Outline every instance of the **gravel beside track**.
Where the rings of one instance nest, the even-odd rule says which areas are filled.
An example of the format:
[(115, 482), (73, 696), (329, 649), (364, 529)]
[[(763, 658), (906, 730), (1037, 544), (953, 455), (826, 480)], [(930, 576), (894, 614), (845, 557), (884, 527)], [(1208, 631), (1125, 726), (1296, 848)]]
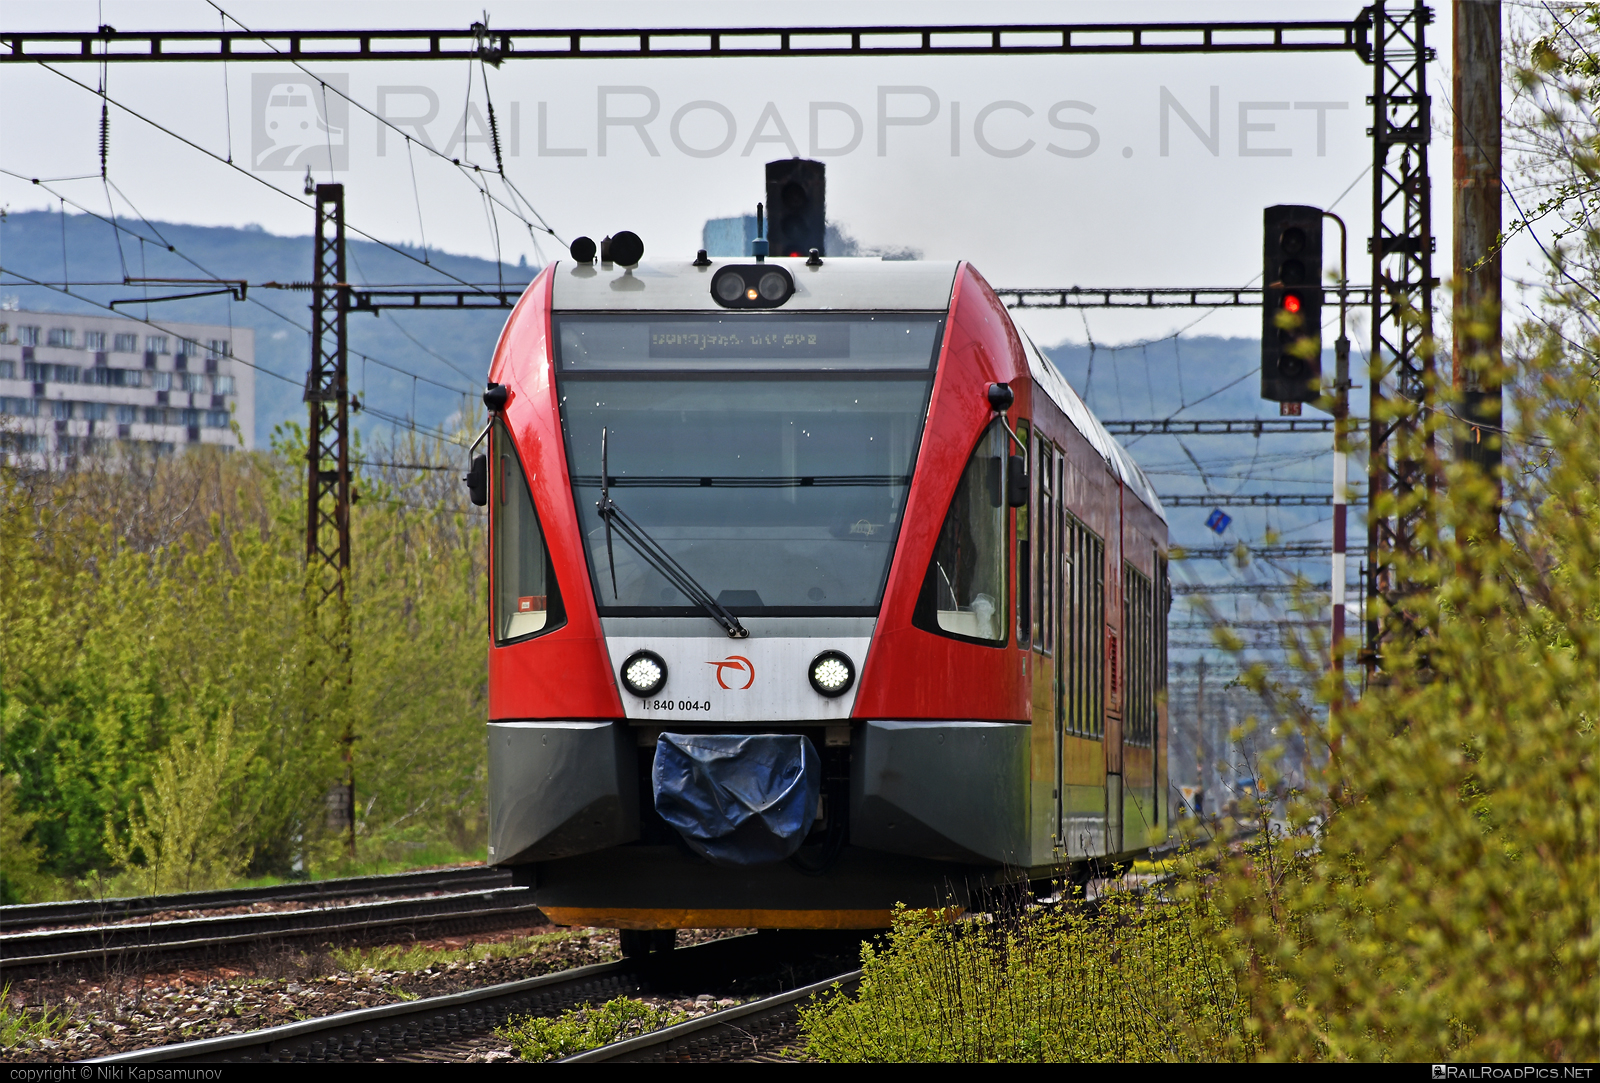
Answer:
[[(100, 974), (51, 975), (9, 983), (10, 1010), (38, 1016), (47, 1012), (63, 1026), (47, 1038), (40, 1034), (0, 1052), (0, 1064), (45, 1057), (76, 1061), (181, 1042), (236, 1035), (339, 1013), (515, 982), (620, 958), (618, 934), (611, 929), (573, 929), (539, 925), (365, 947), (267, 946), (234, 962), (163, 971), (113, 969)], [(679, 933), (685, 945), (737, 934), (695, 929)]]
[(860, 937), (836, 934), (765, 933), (737, 936), (661, 953), (573, 969), (526, 980), (342, 1013), (247, 1033), (118, 1054), (91, 1062), (111, 1064), (251, 1062), (459, 1061), (508, 1059), (508, 1044), (492, 1033), (512, 1016), (557, 1014), (564, 1009), (619, 997), (668, 993), (690, 989), (717, 989), (738, 998), (814, 982), (819, 965), (824, 973), (837, 972), (839, 957), (855, 955)]

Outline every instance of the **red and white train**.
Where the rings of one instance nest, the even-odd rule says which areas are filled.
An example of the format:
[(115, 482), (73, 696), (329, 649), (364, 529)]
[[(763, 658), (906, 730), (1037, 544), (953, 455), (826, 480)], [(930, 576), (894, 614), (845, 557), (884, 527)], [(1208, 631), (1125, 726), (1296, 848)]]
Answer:
[(488, 443), (467, 481), (490, 507), (489, 862), (514, 869), (553, 921), (642, 931), (689, 927), (878, 928), (894, 906), (963, 906), (983, 886), (1059, 875), (1064, 863), (1136, 853), (1167, 831), (1166, 520), (1148, 480), (1021, 331), (970, 263), (826, 258), (707, 260), (552, 264), (529, 286), (503, 330), (490, 371)]

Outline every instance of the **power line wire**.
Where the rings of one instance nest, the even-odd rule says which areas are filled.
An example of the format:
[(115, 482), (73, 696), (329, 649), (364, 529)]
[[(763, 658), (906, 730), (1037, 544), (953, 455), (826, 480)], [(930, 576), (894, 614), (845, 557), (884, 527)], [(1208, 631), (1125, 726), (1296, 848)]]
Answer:
[[(54, 291), (104, 310), (120, 317), (127, 318), (125, 315), (92, 298), (73, 292), (68, 288), (59, 287), (30, 277), (19, 272), (0, 266), (0, 275), (9, 275), (25, 283)], [(300, 381), (289, 378), (269, 369), (230, 355), (229, 360), (234, 361), (297, 387), (301, 386)], [(185, 337), (179, 332), (158, 321), (148, 320), (136, 321), (167, 332), (177, 338)]]
[[(399, 134), (405, 134), (389, 120), (343, 92), (338, 87), (330, 85), (299, 62), (291, 59), (290, 63), (309, 78), (317, 80), (325, 95), (329, 90), (377, 121)], [(487, 198), (494, 199), (485, 186), (475, 182), (471, 174), (467, 172), (468, 166), (475, 173), (482, 173), (481, 167), (474, 165), (463, 166), (460, 160), (454, 159), (430, 146), (423, 144), (424, 148), (443, 160), (455, 165), (465, 178)], [(206, 0), (209, 5), (248, 33), (256, 33), (232, 15), (228, 13), (212, 0)], [(559, 236), (547, 223), (541, 214), (529, 204), (529, 209), (539, 220), (539, 229), (560, 240)], [(517, 210), (502, 203), (505, 208), (531, 229), (535, 226)], [(466, 142), (467, 132), (466, 124), (467, 118), (464, 112), (463, 125), (463, 151), (468, 146)], [(273, 52), (283, 54), (281, 50), (267, 38), (263, 40)], [(471, 70), (469, 61), (469, 83), (468, 104), (470, 107), (470, 90)], [(499, 175), (504, 179), (503, 169)], [(523, 202), (528, 203), (524, 197)]]
[[(112, 186), (124, 199), (156, 236), (165, 248), (216, 282), (223, 283), (224, 279), (189, 256), (167, 240), (150, 220), (144, 216), (121, 189), (112, 182)], [(458, 387), (442, 383), (377, 357), (369, 355), (357, 350), (350, 350), (355, 356), (457, 394), (470, 394)], [(248, 301), (299, 330), (308, 334), (311, 328), (254, 297), (247, 297)], [(41, 181), (33, 180), (36, 185), (79, 210), (103, 222), (108, 221), (91, 209), (76, 201), (68, 199), (56, 192)], [(143, 242), (147, 240), (136, 232), (111, 220), (107, 224), (138, 238)], [(1, 167), (0, 172), (21, 179), (31, 179)], [(57, 288), (46, 282), (36, 282), (46, 288)], [(78, 283), (85, 286), (91, 283)]]
[[(105, 98), (130, 115), (221, 164), (225, 165), (253, 181), (309, 210), (315, 210), (314, 205), (231, 162), (115, 99)], [(424, 266), (447, 278), (480, 293), (488, 292), (431, 263), (427, 263), (401, 248), (382, 240), (347, 222), (346, 229), (405, 258)], [(98, 94), (94, 89), (39, 59), (40, 67), (89, 92)]]

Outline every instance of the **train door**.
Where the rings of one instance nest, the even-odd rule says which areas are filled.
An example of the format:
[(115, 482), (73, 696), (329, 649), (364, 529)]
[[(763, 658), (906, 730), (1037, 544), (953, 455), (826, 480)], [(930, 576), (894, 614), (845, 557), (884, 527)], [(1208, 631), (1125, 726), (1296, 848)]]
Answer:
[(1066, 851), (1066, 837), (1062, 825), (1064, 782), (1062, 774), (1062, 655), (1058, 632), (1060, 617), (1059, 533), (1058, 526), (1060, 499), (1058, 476), (1059, 453), (1051, 444), (1040, 440), (1037, 471), (1039, 492), (1036, 520), (1039, 565), (1036, 645), (1040, 654), (1039, 687), (1046, 695), (1036, 698), (1037, 714), (1045, 719), (1050, 737), (1050, 759), (1051, 797), (1049, 819), (1052, 850), (1058, 853)]
[(1104, 745), (1106, 779), (1105, 790), (1105, 842), (1107, 854), (1123, 850), (1124, 803), (1124, 740), (1126, 729), (1126, 629), (1124, 625), (1122, 605), (1125, 589), (1123, 553), (1125, 524), (1121, 514), (1122, 489), (1120, 482), (1111, 479), (1108, 490), (1116, 495), (1113, 528), (1108, 532), (1105, 571), (1109, 596), (1102, 610), (1106, 665)]
[(1153, 771), (1156, 749), (1156, 701), (1157, 685), (1154, 616), (1156, 584), (1130, 561), (1124, 561), (1122, 569), (1122, 622), (1124, 661), (1123, 772), (1123, 850), (1140, 845), (1157, 824)]
[(1059, 570), (1061, 588), (1059, 657), (1064, 689), (1062, 773), (1065, 777), (1063, 828), (1074, 856), (1090, 856), (1104, 852), (1106, 836), (1106, 755), (1102, 744), (1107, 736), (1105, 601), (1105, 543), (1078, 517), (1063, 508), (1060, 513)]
[(1070, 601), (1067, 585), (1071, 580), (1070, 558), (1065, 543), (1067, 535), (1065, 501), (1065, 456), (1056, 455), (1050, 468), (1057, 497), (1050, 527), (1055, 539), (1056, 568), (1052, 583), (1052, 638), (1058, 644), (1054, 704), (1053, 729), (1055, 736), (1055, 767), (1058, 799), (1056, 813), (1057, 835), (1062, 852), (1067, 852), (1070, 838), (1067, 815), (1070, 805), (1067, 799), (1069, 780), (1066, 773), (1066, 748), (1068, 693), (1066, 677), (1072, 664), (1071, 647), (1066, 632)]

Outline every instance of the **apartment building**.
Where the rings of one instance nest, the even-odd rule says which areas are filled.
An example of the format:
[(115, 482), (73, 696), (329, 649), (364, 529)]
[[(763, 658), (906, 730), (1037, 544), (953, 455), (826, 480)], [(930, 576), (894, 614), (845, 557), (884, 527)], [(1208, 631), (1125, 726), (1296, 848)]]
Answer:
[(192, 444), (215, 444), (230, 448), (255, 446), (254, 337), (250, 329), (163, 321), (160, 326), (122, 317), (12, 310), (0, 311), (0, 453), (13, 461), (48, 462), (105, 448), (110, 441), (136, 441), (165, 454)]

